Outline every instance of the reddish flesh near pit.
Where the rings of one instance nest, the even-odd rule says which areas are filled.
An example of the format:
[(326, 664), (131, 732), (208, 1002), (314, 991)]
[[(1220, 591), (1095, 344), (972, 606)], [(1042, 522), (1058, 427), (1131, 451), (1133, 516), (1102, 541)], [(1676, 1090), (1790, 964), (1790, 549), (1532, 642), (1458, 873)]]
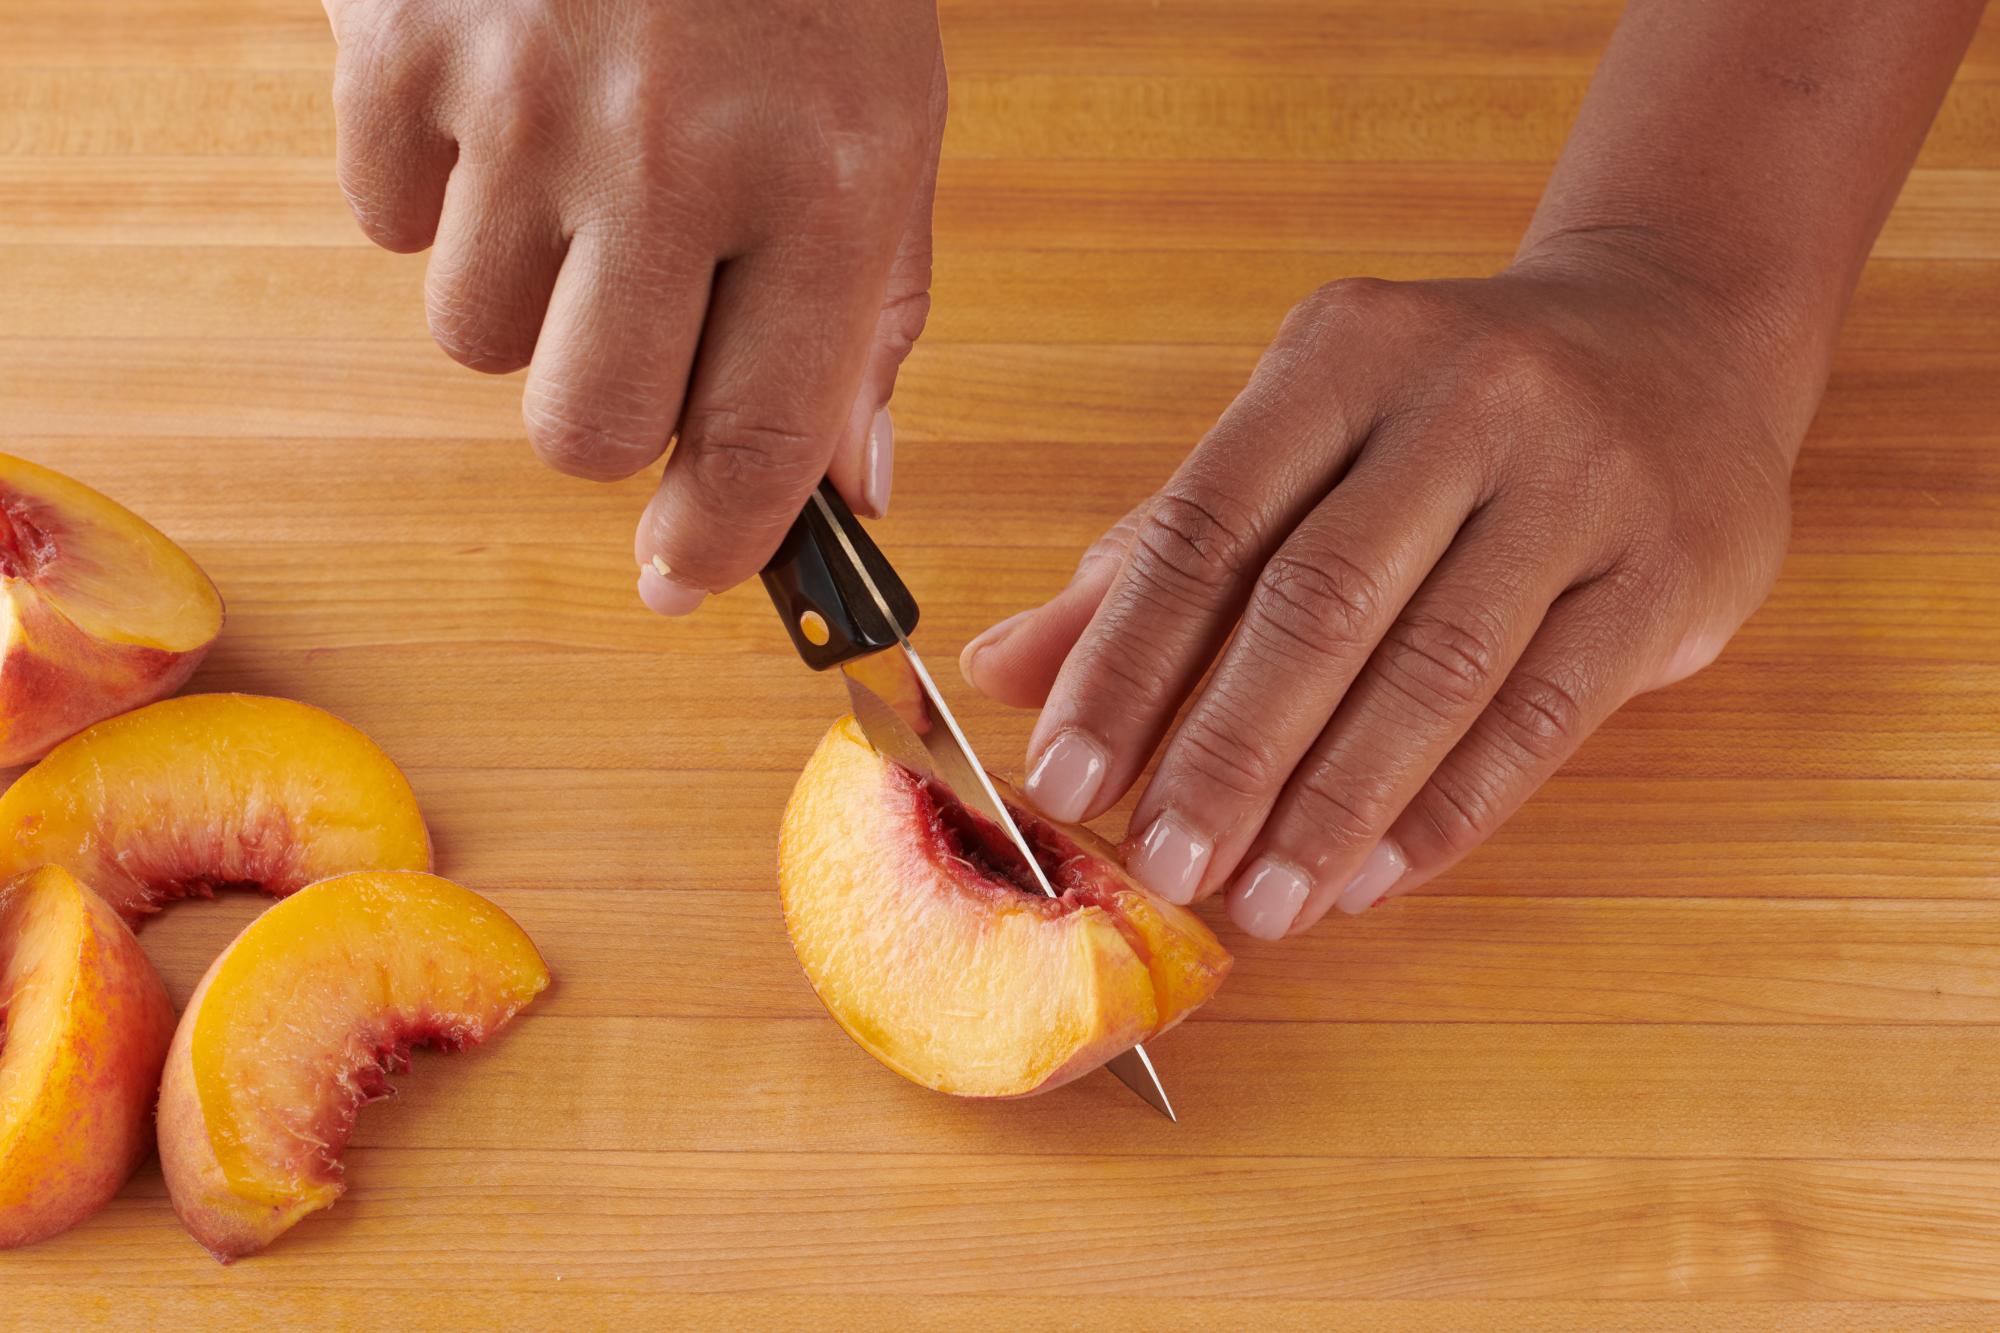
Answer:
[(38, 517), (40, 507), (16, 493), (0, 490), (0, 578), (31, 578), (41, 573), (57, 556), (54, 536)]
[(383, 1024), (381, 1033), (358, 1039), (350, 1049), (359, 1055), (333, 1074), (331, 1095), (322, 1109), (326, 1120), (312, 1127), (322, 1131), (323, 1147), (314, 1148), (308, 1155), (314, 1175), (329, 1182), (343, 1177), (342, 1156), (364, 1106), (395, 1095), (389, 1075), (406, 1073), (411, 1068), (411, 1051), (422, 1047), (450, 1054), (479, 1044), (486, 1034), (434, 1018), (406, 1023), (393, 1019)]
[(1008, 801), (1005, 806), (1034, 853), (1037, 862), (1060, 897), (1052, 900), (1034, 882), (1017, 848), (1000, 827), (962, 802), (943, 782), (917, 774), (892, 762), (888, 766), (893, 779), (909, 791), (924, 834), (926, 853), (933, 862), (982, 892), (1009, 891), (1030, 897), (1058, 915), (1087, 906), (1103, 908), (1142, 962), (1151, 963), (1151, 949), (1115, 906), (1118, 881), (1112, 875), (1089, 873), (1098, 860), (1052, 824)]
[[(180, 823), (147, 825), (144, 836), (111, 848), (112, 860), (106, 874), (122, 874), (136, 892), (114, 895), (113, 904), (135, 925), (177, 901), (190, 898), (210, 899), (220, 892), (251, 891), (282, 899), (320, 876), (306, 864), (307, 847), (303, 846), (289, 818), (273, 811), (260, 820), (226, 830)], [(108, 809), (99, 820), (100, 827), (116, 827), (120, 820)]]

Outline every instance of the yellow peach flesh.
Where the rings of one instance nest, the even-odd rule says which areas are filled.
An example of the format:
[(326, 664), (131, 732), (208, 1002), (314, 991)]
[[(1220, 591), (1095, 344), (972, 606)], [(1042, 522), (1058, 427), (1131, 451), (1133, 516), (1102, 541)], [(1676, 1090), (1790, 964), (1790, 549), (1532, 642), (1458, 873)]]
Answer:
[(0, 1101), (0, 1248), (30, 1243), (65, 1230), (107, 1203), (150, 1149), (153, 1096), (175, 1019), (165, 988), (128, 929), (107, 906), (60, 868), (47, 867), (0, 886)]
[(32, 761), (56, 743), (93, 722), (164, 697), (186, 681), (221, 631), (225, 612), (212, 582), (175, 543), (119, 504), (70, 478), (0, 453), (0, 768)]
[(886, 761), (869, 747), (851, 718), (831, 729), (803, 774), (785, 814), (779, 876), (787, 926), (807, 978), (838, 1023), (879, 1061), (925, 1087), (962, 1096), (1006, 1097), (1044, 1091), (1078, 1076), (1179, 1020), (1211, 996), (1228, 971), (1229, 957), (1197, 917), (1148, 894), (1104, 856), (1107, 849), (1085, 830), (1059, 828), (1016, 811), (1062, 897), (1054, 900), (1020, 885), (1025, 865), (1008, 870), (997, 830), (952, 800), (948, 792)]
[(395, 764), (361, 732), (322, 710), (290, 701), (241, 695), (196, 695), (165, 701), (94, 726), (58, 747), (0, 797), (0, 873), (44, 863), (64, 865), (95, 886), (128, 921), (139, 921), (173, 899), (233, 887), (257, 888), (279, 897), (332, 874), (370, 869), (429, 869), (430, 838), (409, 784)]
[(387, 1091), (386, 1072), (403, 1067), (413, 1045), (458, 1049), (489, 1038), (550, 983), (547, 968), (531, 941), (505, 913), (471, 891), (424, 873), (362, 873), (322, 881), (292, 896), (255, 920), (214, 963), (191, 999), (168, 1054), (159, 1110), (162, 1163), (175, 1208), (194, 1237), (225, 1261), (261, 1248), (306, 1215), (333, 1204), (344, 1188), (340, 1158), (360, 1107)]

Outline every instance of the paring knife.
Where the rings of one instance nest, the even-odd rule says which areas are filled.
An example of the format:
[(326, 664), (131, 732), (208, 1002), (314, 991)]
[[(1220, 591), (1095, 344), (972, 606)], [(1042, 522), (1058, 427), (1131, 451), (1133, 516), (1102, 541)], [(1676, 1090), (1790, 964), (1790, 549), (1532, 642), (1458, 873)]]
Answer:
[[(916, 772), (942, 781), (958, 798), (998, 826), (1020, 854), (1039, 888), (1051, 898), (1059, 897), (909, 640), (919, 618), (919, 607), (898, 575), (830, 483), (821, 483), (761, 576), (801, 658), (814, 671), (841, 668), (857, 721), (876, 751)], [(1107, 1067), (1141, 1098), (1170, 1119), (1177, 1119), (1148, 1054), (1139, 1044), (1107, 1063)]]

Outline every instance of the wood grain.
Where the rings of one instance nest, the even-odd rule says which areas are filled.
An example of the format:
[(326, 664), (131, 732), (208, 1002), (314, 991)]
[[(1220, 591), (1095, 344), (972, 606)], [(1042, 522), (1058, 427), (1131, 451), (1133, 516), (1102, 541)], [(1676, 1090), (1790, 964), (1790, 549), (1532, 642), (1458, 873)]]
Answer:
[[(798, 671), (756, 590), (737, 591), (685, 626), (655, 622), (631, 598), (628, 535), (650, 480), (597, 488), (542, 471), (518, 440), (519, 381), (461, 371), (425, 338), (421, 257), (377, 253), (354, 229), (333, 179), (329, 41), (319, 7), (295, 0), (0, 0), (0, 447), (82, 476), (151, 516), (211, 568), (232, 604), (229, 631), (195, 687), (292, 694), (349, 715), (405, 762), (437, 832), (441, 868), (502, 902), (546, 948), (559, 984), (502, 1042), (420, 1067), (360, 1122), (347, 1199), (260, 1258), (223, 1271), (179, 1232), (155, 1166), (74, 1234), (0, 1259), (0, 1326), (822, 1327), (1988, 1330), (2000, 1320), (2000, 103), (2000, 16), (1987, 22), (1864, 278), (1797, 481), (1794, 550), (1769, 602), (1710, 672), (1628, 706), (1487, 848), (1417, 897), (1282, 947), (1224, 934), (1240, 961), (1221, 998), (1156, 1049), (1185, 1121), (1169, 1127), (1100, 1076), (1026, 1104), (971, 1105), (924, 1094), (867, 1061), (818, 1010), (779, 926), (771, 884), (778, 812), (839, 691)], [(898, 392), (898, 500), (879, 530), (928, 608), (922, 646), (941, 663), (980, 627), (1061, 587), (1080, 549), (1160, 481), (1226, 405), (1288, 307), (1329, 278), (1487, 273), (1512, 252), (1619, 8), (1614, 0), (944, 0), (955, 104), (939, 194), (937, 315)], [(234, 894), (173, 910), (143, 934), (178, 1000), (260, 901)], [(1017, 763), (1030, 721), (956, 693), (996, 765)]]

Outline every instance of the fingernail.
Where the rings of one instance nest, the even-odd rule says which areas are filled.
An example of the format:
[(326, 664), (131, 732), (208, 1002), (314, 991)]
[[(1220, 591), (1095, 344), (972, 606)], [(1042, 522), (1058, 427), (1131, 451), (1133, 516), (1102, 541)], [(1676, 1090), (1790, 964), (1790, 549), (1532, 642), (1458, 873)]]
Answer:
[(894, 450), (894, 435), (893, 424), (886, 406), (877, 412), (872, 422), (866, 454), (866, 475), (864, 483), (864, 497), (875, 517), (885, 517), (888, 511), (893, 474)]
[(1145, 886), (1172, 903), (1184, 905), (1191, 901), (1211, 857), (1212, 845), (1171, 814), (1161, 814), (1148, 828), (1128, 864), (1128, 871)]
[(707, 593), (675, 580), (664, 561), (656, 555), (648, 566), (641, 569), (638, 579), (638, 593), (643, 603), (654, 612), (663, 616), (678, 617), (690, 614), (706, 600)]
[(1334, 903), (1338, 910), (1349, 915), (1358, 915), (1383, 897), (1408, 872), (1408, 863), (1400, 849), (1391, 841), (1384, 839), (1373, 848), (1359, 870)]
[(1250, 935), (1267, 940), (1281, 939), (1289, 932), (1310, 892), (1312, 882), (1301, 870), (1266, 855), (1258, 859), (1236, 883), (1228, 898), (1228, 913), (1237, 925)]
[(1080, 732), (1067, 731), (1060, 734), (1045, 748), (1025, 782), (1025, 794), (1046, 815), (1065, 823), (1083, 820), (1103, 782), (1107, 766), (1106, 754), (1097, 742)]

